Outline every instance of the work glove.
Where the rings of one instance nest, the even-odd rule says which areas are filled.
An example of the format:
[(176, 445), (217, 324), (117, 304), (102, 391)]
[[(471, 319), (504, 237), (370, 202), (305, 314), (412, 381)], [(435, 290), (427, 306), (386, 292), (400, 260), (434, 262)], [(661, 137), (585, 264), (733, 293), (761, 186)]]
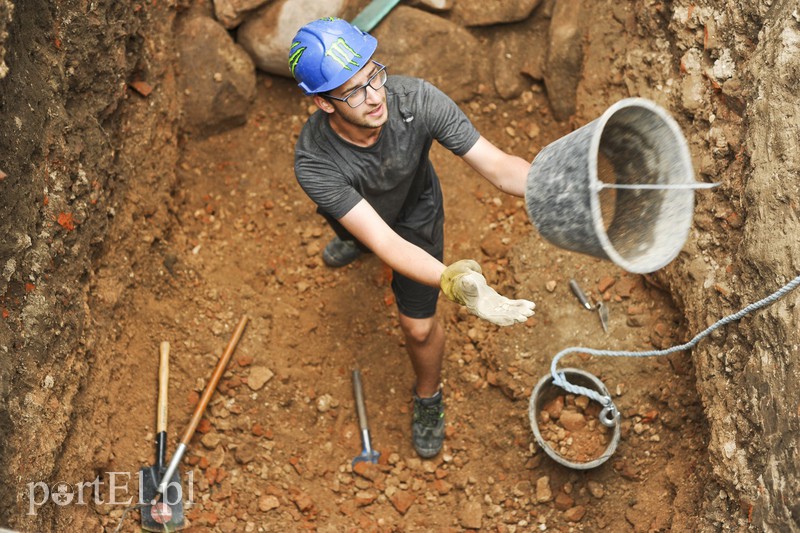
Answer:
[(460, 260), (446, 267), (441, 276), (440, 285), (446, 297), (452, 301), (465, 306), (472, 314), (501, 326), (506, 326), (525, 321), (533, 314), (534, 303), (525, 299), (512, 300), (498, 294), (495, 290), (488, 286), (484, 277), (481, 273), (481, 267), (473, 260)]

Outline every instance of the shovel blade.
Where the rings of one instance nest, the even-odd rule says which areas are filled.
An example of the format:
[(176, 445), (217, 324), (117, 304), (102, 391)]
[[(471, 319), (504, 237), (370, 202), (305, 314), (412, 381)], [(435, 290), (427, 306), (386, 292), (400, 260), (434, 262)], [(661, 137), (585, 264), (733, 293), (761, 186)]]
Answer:
[(157, 488), (167, 468), (160, 468), (156, 466), (144, 467), (140, 470), (140, 501), (144, 504), (141, 510), (141, 525), (143, 530), (159, 532), (175, 531), (185, 527), (185, 521), (182, 489), (178, 470), (174, 473), (165, 493), (161, 496), (155, 505), (150, 504), (158, 496)]

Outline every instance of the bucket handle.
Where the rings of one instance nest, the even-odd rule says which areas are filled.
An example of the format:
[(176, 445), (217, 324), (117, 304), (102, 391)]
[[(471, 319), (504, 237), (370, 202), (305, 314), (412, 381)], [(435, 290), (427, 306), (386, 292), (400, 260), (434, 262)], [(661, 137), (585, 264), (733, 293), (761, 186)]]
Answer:
[(698, 183), (700, 182), (683, 184), (622, 184), (598, 182), (594, 186), (595, 190), (610, 189), (654, 190), (673, 190), (696, 189), (710, 189), (721, 185), (721, 183)]

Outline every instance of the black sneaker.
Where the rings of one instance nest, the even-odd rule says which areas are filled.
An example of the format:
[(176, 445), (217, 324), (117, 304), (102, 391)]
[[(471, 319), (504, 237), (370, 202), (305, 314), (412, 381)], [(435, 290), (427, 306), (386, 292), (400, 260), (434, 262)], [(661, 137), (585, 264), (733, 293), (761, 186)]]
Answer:
[(323, 254), (323, 260), (326, 265), (335, 268), (346, 266), (356, 260), (363, 252), (359, 248), (354, 241), (348, 240), (346, 241), (341, 239), (337, 236), (332, 239), (325, 248)]
[(443, 444), (445, 433), (444, 407), (441, 388), (435, 395), (429, 398), (420, 398), (414, 393), (414, 411), (412, 423), (412, 438), (414, 447), (419, 456), (430, 459), (439, 453)]

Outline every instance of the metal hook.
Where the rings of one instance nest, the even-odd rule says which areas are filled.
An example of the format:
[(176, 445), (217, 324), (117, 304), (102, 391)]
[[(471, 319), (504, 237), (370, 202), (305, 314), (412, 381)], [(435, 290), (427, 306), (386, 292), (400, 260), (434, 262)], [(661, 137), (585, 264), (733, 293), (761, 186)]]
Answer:
[(619, 421), (620, 415), (613, 402), (610, 397), (605, 397), (605, 407), (600, 411), (599, 418), (602, 424), (608, 427), (615, 427)]

